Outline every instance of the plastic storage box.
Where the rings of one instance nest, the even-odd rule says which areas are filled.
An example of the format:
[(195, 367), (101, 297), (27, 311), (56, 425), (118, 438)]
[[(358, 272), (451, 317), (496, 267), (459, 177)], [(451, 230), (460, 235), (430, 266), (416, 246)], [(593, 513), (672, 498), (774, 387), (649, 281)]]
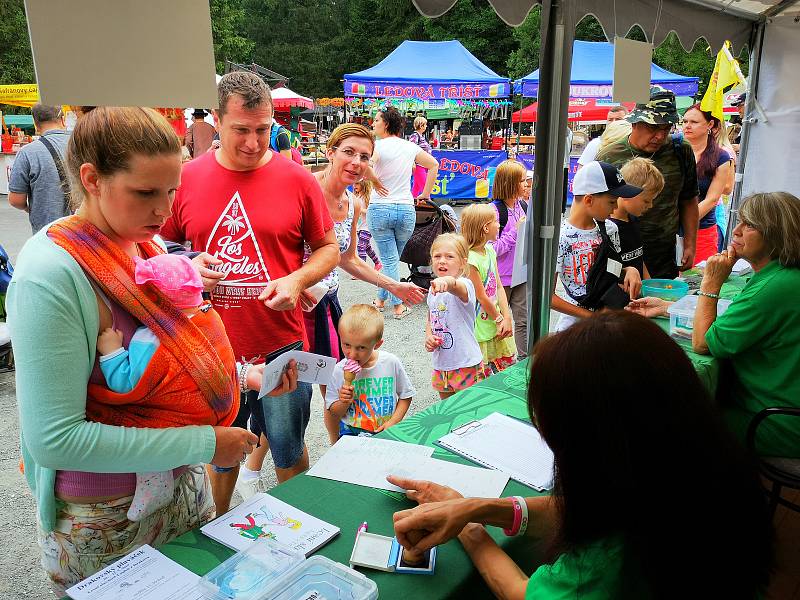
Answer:
[(214, 600), (312, 600), (373, 600), (378, 598), (377, 584), (349, 567), (320, 556), (315, 556), (306, 560), (304, 556), (270, 540), (260, 539), (246, 550), (234, 555), (205, 575), (200, 581), (201, 588)]
[[(693, 324), (698, 300), (698, 296), (694, 295), (688, 295), (683, 297), (668, 307), (668, 312), (670, 316), (670, 335), (674, 338), (682, 340), (691, 340), (693, 331)], [(717, 316), (722, 315), (733, 301), (721, 299), (717, 301)]]
[(689, 291), (689, 287), (687, 283), (683, 281), (670, 279), (647, 279), (642, 281), (641, 296), (644, 297), (651, 296), (670, 301), (676, 301), (687, 295)]

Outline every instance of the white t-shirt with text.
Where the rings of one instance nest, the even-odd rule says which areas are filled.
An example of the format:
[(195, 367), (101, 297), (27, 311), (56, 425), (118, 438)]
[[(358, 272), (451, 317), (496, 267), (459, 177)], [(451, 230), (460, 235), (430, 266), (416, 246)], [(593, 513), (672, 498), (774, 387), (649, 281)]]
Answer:
[[(378, 359), (372, 367), (360, 371), (353, 382), (354, 390), (354, 401), (342, 419), (345, 425), (371, 431), (385, 423), (392, 415), (399, 399), (411, 398), (416, 395), (416, 391), (401, 361), (394, 354), (378, 349)], [(330, 383), (326, 389), (325, 406), (328, 410), (338, 399), (339, 390), (344, 383), (344, 366), (348, 359), (342, 359), (335, 367)]]
[[(598, 226), (590, 230), (585, 230), (577, 228), (570, 223), (568, 219), (564, 219), (561, 224), (556, 269), (567, 294), (566, 300), (575, 305), (579, 303), (573, 298), (585, 295), (588, 274), (594, 259), (595, 249), (603, 242)], [(617, 226), (611, 220), (606, 220), (605, 225), (607, 233), (616, 250), (620, 252), (620, 240)]]

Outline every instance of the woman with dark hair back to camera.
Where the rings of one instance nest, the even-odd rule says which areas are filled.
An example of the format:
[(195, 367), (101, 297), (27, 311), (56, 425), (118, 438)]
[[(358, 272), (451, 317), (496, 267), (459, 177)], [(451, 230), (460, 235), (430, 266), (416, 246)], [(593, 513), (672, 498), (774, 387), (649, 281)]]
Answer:
[[(463, 498), (452, 489), (429, 482), (389, 477), (421, 506), (394, 514), (395, 531), (402, 546), (420, 552), (457, 536), (492, 592), (502, 599), (753, 598), (766, 587), (771, 561), (771, 529), (764, 496), (754, 469), (735, 439), (727, 432), (685, 352), (656, 325), (628, 312), (598, 313), (536, 344), (527, 399), (530, 417), (555, 455), (554, 486), (551, 496), (491, 499)], [(528, 577), (484, 530), (487, 525), (506, 529), (509, 536), (526, 534), (545, 543), (545, 562)], [(576, 365), (583, 365), (580, 390), (576, 385)], [(686, 577), (687, 570), (697, 569), (696, 577)]]
[[(372, 195), (367, 213), (367, 224), (377, 245), (380, 258), (383, 265), (383, 274), (399, 281), (399, 258), (414, 230), (416, 218), (411, 190), (411, 178), (415, 164), (428, 169), (424, 187), (417, 200), (429, 199), (438, 171), (438, 160), (415, 144), (402, 138), (405, 123), (403, 118), (395, 107), (389, 107), (378, 111), (373, 122), (373, 130), (377, 138), (373, 157), (375, 178), (382, 184)], [(379, 289), (377, 299), (372, 303), (382, 312), (387, 299), (392, 306), (394, 318), (401, 319), (411, 311), (399, 298), (383, 289)], [(386, 187), (384, 195), (380, 191), (380, 187)]]

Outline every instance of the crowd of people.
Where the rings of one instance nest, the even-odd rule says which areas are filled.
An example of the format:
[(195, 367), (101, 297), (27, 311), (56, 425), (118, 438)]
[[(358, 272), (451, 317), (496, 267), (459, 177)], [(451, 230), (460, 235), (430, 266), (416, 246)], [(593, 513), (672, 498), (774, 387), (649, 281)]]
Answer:
[[(460, 215), (460, 233), (442, 233), (430, 246), (430, 290), (399, 280), (399, 258), (415, 227), (415, 204), (429, 199), (439, 165), (422, 142), (427, 122), (416, 120), (413, 140), (402, 139), (403, 117), (392, 107), (379, 110), (370, 129), (360, 124), (341, 124), (328, 139), (325, 170), (312, 174), (273, 147), (273, 106), (268, 86), (252, 72), (232, 72), (218, 82), (217, 145), (195, 116), (190, 161), (183, 161), (182, 144), (163, 117), (151, 109), (98, 107), (84, 113), (67, 141), (62, 165), (71, 190), (66, 217), (48, 215), (20, 253), (7, 301), (16, 361), (23, 472), (36, 499), (41, 562), (56, 594), (143, 544), (160, 545), (228, 510), (235, 488), (246, 498), (258, 489), (259, 475), (269, 450), (280, 483), (309, 468), (305, 434), (311, 415), (312, 385), (300, 381), (293, 361), (268, 397), (258, 398), (264, 365), (288, 350), (303, 349), (338, 359), (330, 384), (322, 387), (325, 425), (332, 444), (343, 435), (378, 434), (403, 420), (418, 389), (398, 356), (384, 349), (384, 313), (403, 320), (412, 304), (426, 302), (428, 315), (419, 345), (432, 355), (430, 384), (443, 400), (528, 356), (526, 285), (512, 285), (514, 258), (529, 210), (530, 174), (517, 160), (504, 161), (495, 172), (491, 203), (472, 203)], [(562, 225), (556, 269), (567, 296), (553, 296), (553, 308), (563, 313), (558, 332), (536, 345), (528, 396), (529, 415), (555, 455), (555, 487), (550, 497), (474, 500), (431, 482), (392, 477), (421, 506), (395, 514), (396, 536), (405, 547), (419, 552), (457, 536), (492, 590), (501, 597), (550, 598), (558, 591), (590, 587), (597, 597), (679, 597), (685, 583), (673, 575), (684, 563), (703, 562), (706, 575), (697, 595), (745, 596), (763, 587), (770, 563), (770, 520), (750, 458), (721, 420), (684, 351), (647, 318), (665, 313), (665, 302), (639, 297), (643, 278), (674, 277), (717, 243), (709, 216), (730, 184), (733, 155), (718, 143), (720, 124), (696, 106), (686, 112), (683, 139), (669, 137), (677, 117), (672, 94), (655, 89), (650, 101), (609, 127), (575, 177), (573, 204)], [(757, 410), (770, 405), (796, 405), (800, 394), (800, 309), (785, 300), (800, 284), (800, 200), (787, 193), (753, 195), (743, 203), (730, 248), (709, 253), (695, 319), (694, 349), (731, 359), (736, 375), (727, 422), (740, 437)], [(509, 535), (532, 535), (546, 543), (548, 562), (528, 578), (487, 535), (484, 525), (505, 527)], [(789, 420), (775, 419), (758, 437), (759, 453), (794, 457), (800, 430)], [(720, 289), (739, 257), (748, 259), (756, 273), (725, 314), (716, 316)], [(340, 306), (340, 270), (379, 289), (371, 303)], [(680, 481), (693, 495), (683, 503), (664, 493), (664, 481)], [(675, 236), (681, 230), (684, 247), (676, 263)], [(57, 129), (59, 114), (42, 114)]]

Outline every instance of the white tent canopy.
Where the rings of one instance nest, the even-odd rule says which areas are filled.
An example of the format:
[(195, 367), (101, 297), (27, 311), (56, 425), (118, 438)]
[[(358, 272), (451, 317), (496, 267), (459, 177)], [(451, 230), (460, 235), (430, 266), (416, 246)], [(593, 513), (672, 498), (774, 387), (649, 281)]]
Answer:
[[(713, 48), (719, 48), (726, 39), (731, 41), (734, 47), (738, 49), (748, 42), (751, 32), (750, 22), (757, 21), (774, 9), (781, 8), (781, 14), (795, 16), (800, 15), (800, 5), (791, 0), (628, 0), (624, 2), (609, 2), (594, 0), (574, 0), (569, 3), (577, 18), (576, 23), (587, 14), (593, 14), (602, 25), (607, 37), (612, 40), (615, 34), (623, 37), (635, 25), (639, 25), (653, 45), (659, 45), (670, 31), (675, 31), (687, 51), (699, 37), (704, 37)], [(499, 17), (513, 27), (521, 25), (536, 4), (547, 4), (541, 0), (489, 0)], [(454, 5), (456, 0), (412, 0), (423, 16), (440, 17)]]

